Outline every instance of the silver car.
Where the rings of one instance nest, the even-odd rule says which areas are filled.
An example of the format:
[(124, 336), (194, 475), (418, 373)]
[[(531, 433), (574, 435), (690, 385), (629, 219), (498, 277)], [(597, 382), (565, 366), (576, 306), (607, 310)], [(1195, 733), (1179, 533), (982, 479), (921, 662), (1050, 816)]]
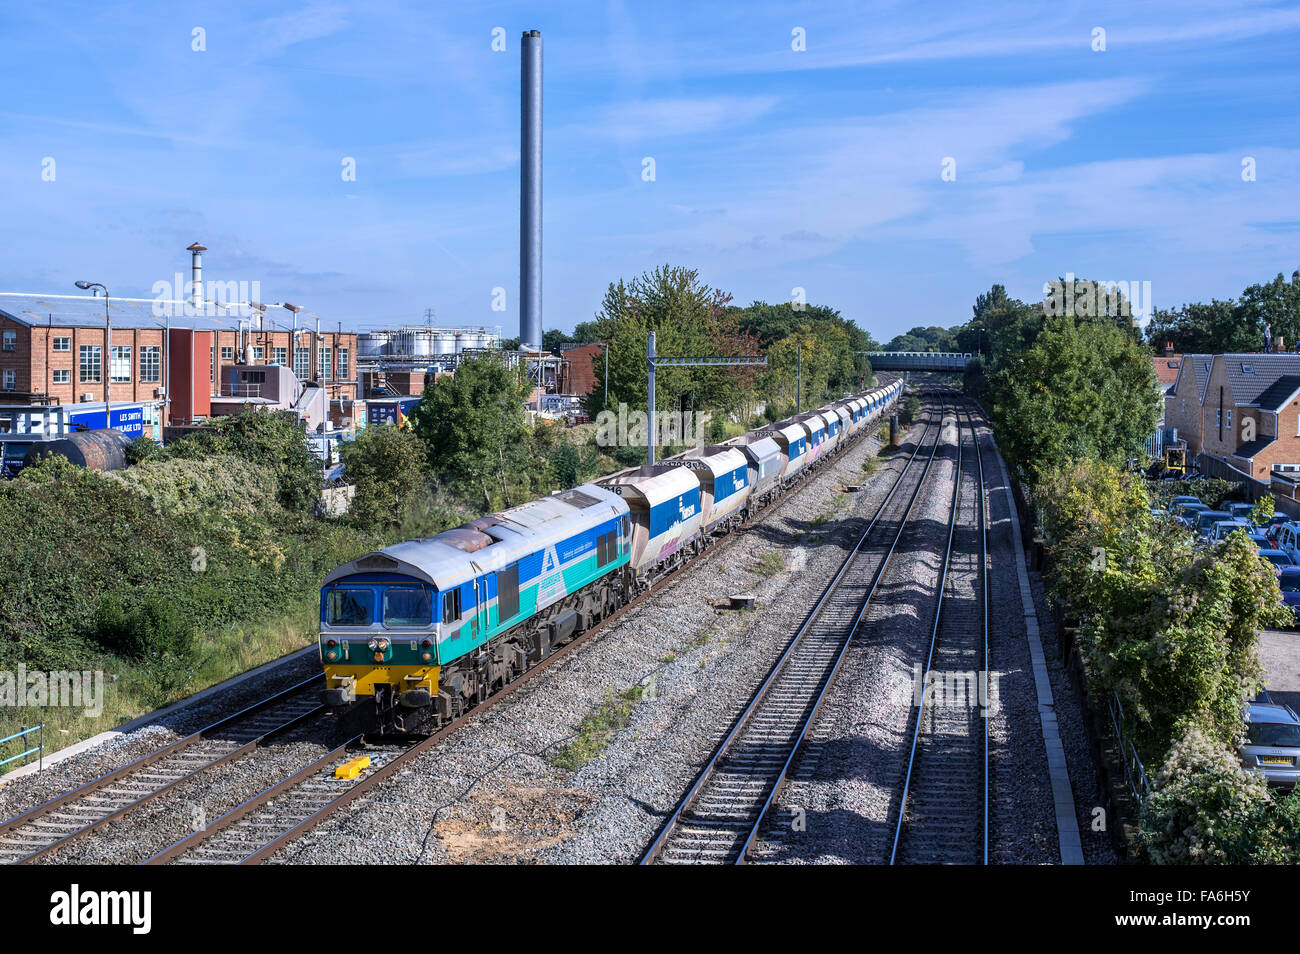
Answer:
[(1238, 749), (1244, 768), (1262, 774), (1270, 785), (1293, 787), (1300, 776), (1300, 719), (1290, 707), (1283, 704), (1270, 702), (1253, 702), (1246, 707), (1246, 741)]

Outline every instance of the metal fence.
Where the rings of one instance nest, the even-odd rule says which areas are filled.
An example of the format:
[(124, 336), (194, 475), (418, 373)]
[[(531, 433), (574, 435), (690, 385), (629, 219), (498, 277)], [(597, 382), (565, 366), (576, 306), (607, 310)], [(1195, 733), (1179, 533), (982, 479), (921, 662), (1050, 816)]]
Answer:
[[(10, 736), (0, 739), (0, 747), (16, 740), (23, 740), (18, 744), (31, 746), (25, 750), (13, 756), (0, 760), (0, 767), (7, 765), (22, 759), (28, 764), (32, 755), (36, 754), (38, 761), (38, 771), (43, 769), (43, 723), (30, 728), (25, 728)], [(33, 733), (37, 735), (37, 744), (32, 746), (30, 738)]]
[(1138, 804), (1143, 803), (1150, 793), (1151, 787), (1146, 771), (1132, 742), (1126, 739), (1123, 729), (1123, 716), (1122, 705), (1117, 694), (1113, 693), (1109, 701), (1109, 711), (1119, 757), (1122, 764), (1126, 786), (1132, 796)]

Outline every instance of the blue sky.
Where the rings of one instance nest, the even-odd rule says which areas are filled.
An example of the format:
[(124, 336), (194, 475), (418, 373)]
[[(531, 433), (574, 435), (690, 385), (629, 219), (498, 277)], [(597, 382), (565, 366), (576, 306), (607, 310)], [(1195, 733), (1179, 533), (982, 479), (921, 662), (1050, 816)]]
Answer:
[[(1041, 299), (1043, 282), (1067, 272), (1099, 280), (1150, 281), (1157, 306), (1236, 295), (1246, 285), (1300, 267), (1300, 6), (1258, 2), (925, 4), (747, 3), (312, 3), (8, 3), (0, 13), (6, 53), (0, 60), (0, 291), (72, 293), (76, 278), (106, 282), (115, 294), (151, 297), (154, 283), (188, 271), (187, 244), (204, 243), (206, 279), (261, 282), (263, 300), (298, 302), (327, 321), (360, 328), (419, 322), (431, 306), (439, 323), (500, 325), (507, 337), (518, 333), (519, 34), (540, 28), (546, 44), (544, 326), (567, 329), (592, 316), (608, 283), (666, 262), (691, 266), (739, 302), (788, 300), (798, 286), (811, 302), (832, 305), (883, 340), (912, 326), (965, 322), (976, 294), (1001, 281), (1015, 297)], [(956, 181), (940, 180), (945, 156), (956, 160)], [(1242, 158), (1255, 159), (1256, 181), (1242, 181)], [(341, 178), (344, 157), (356, 159), (356, 182)], [(506, 52), (492, 51), (493, 28), (505, 29)], [(506, 311), (491, 310), (496, 286), (506, 288)], [(655, 181), (642, 180), (643, 158), (654, 157)], [(1092, 50), (1096, 27), (1105, 29), (1105, 52)], [(206, 51), (192, 50), (194, 28), (203, 29)], [(806, 36), (806, 50), (791, 49), (796, 27)], [(54, 159), (54, 181), (41, 178), (45, 158)]]

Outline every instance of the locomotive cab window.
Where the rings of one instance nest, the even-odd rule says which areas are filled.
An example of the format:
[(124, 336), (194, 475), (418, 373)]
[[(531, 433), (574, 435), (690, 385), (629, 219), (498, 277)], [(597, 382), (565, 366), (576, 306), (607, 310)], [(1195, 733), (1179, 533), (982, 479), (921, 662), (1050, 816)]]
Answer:
[(443, 594), (443, 613), (442, 618), (444, 622), (450, 622), (461, 618), (461, 600), (459, 587)]
[(326, 624), (339, 626), (350, 625), (368, 625), (373, 622), (374, 594), (370, 589), (335, 589), (328, 592), (326, 599)]
[(390, 587), (385, 591), (383, 605), (384, 612), (383, 621), (386, 626), (428, 626), (432, 620), (432, 608), (430, 594), (422, 588), (410, 587)]

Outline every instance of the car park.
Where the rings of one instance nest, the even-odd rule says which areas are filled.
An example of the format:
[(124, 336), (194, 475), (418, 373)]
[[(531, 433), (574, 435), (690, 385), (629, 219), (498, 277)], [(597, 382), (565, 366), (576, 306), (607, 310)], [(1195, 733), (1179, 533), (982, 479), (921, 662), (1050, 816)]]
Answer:
[(1270, 785), (1293, 788), (1300, 773), (1300, 719), (1290, 707), (1280, 703), (1253, 702), (1246, 707), (1246, 739), (1237, 750), (1243, 766), (1248, 770), (1263, 775)]

